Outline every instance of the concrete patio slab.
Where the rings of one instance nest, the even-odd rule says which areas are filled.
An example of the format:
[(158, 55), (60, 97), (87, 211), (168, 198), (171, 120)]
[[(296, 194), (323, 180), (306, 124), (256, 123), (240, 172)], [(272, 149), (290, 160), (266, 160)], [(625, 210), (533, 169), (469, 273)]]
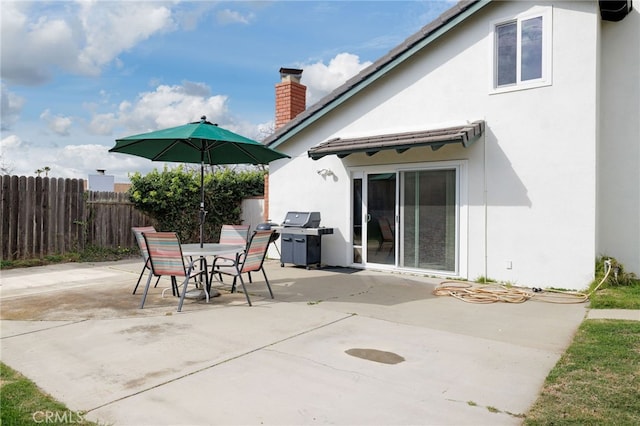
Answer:
[(633, 310), (611, 309), (593, 309), (589, 310), (587, 318), (590, 319), (612, 319), (625, 320), (640, 321), (640, 310)]
[[(143, 310), (137, 308), (141, 295), (131, 293), (142, 264), (137, 260), (2, 271), (1, 301), (2, 361), (34, 380), (45, 391), (88, 419), (114, 425), (313, 424), (517, 424), (536, 398), (546, 376), (570, 342), (588, 310), (584, 304), (553, 304), (530, 301), (522, 304), (475, 305), (431, 294), (439, 280), (407, 275), (352, 270), (345, 268), (310, 269), (283, 267), (276, 261), (267, 262), (267, 272), (276, 297), (271, 300), (259, 273), (250, 288), (253, 306), (249, 308), (243, 295), (225, 293), (210, 302), (187, 300), (182, 313), (176, 313), (177, 299), (160, 295), (169, 282), (164, 279), (153, 289)], [(394, 364), (383, 363), (371, 353), (384, 353), (401, 362)], [(364, 358), (348, 354), (357, 348)]]

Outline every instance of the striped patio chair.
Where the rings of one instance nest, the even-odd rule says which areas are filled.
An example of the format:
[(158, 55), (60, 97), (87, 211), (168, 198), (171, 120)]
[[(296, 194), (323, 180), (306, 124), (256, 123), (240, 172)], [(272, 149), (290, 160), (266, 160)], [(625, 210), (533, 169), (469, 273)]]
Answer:
[(237, 260), (231, 259), (234, 264), (218, 264), (218, 258), (214, 259), (212, 270), (216, 273), (234, 276), (234, 282), (230, 291), (234, 293), (236, 286), (236, 282), (235, 278), (239, 278), (249, 306), (252, 306), (252, 304), (243, 279), (242, 274), (260, 270), (263, 274), (270, 295), (273, 300), (274, 296), (263, 265), (266, 256), (273, 230), (258, 230), (253, 233), (248, 243), (246, 251)]
[[(153, 226), (148, 226), (146, 227), (132, 227), (131, 229), (134, 235), (142, 256), (144, 264), (132, 294), (136, 295), (135, 294), (139, 285), (140, 281), (146, 270), (149, 270), (149, 273), (152, 274), (148, 252), (147, 248), (146, 243), (142, 234), (145, 232), (157, 232)], [(155, 285), (156, 288), (160, 278), (159, 275)]]
[[(234, 225), (224, 224), (221, 229), (219, 241), (220, 244), (225, 244), (238, 245), (246, 247), (248, 241), (250, 225)], [(238, 261), (238, 257), (242, 254), (240, 252), (234, 259), (227, 256), (217, 256), (218, 261), (218, 265), (222, 265), (233, 266), (234, 263)], [(218, 274), (218, 278), (222, 283), (222, 278), (221, 274)], [(248, 273), (249, 282), (252, 282), (250, 273)]]
[[(185, 264), (185, 260), (183, 256), (181, 246), (176, 232), (147, 232), (149, 233), (142, 233), (147, 247), (152, 271), (154, 276), (170, 276), (172, 279), (172, 286), (176, 281), (175, 277), (185, 277), (182, 286), (183, 288), (178, 307), (178, 312), (181, 312), (182, 307), (187, 290), (188, 283), (191, 278), (200, 277), (204, 276), (206, 284), (203, 289), (208, 303), (209, 299), (208, 289), (209, 285), (206, 267), (203, 269), (198, 269), (195, 265), (202, 260), (199, 258)], [(144, 305), (148, 291), (151, 279), (151, 274), (147, 281), (140, 307), (142, 309)], [(176, 285), (178, 292), (180, 288)]]
[(220, 236), (219, 243), (224, 244), (240, 245), (245, 246), (248, 240), (249, 230), (249, 225), (230, 225), (226, 224), (222, 226)]

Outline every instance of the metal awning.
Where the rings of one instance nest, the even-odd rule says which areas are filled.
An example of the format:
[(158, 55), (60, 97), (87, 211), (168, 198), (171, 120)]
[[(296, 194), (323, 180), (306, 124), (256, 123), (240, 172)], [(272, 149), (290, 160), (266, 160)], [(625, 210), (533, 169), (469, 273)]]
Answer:
[(309, 149), (308, 154), (310, 158), (316, 160), (328, 155), (336, 155), (343, 158), (353, 153), (363, 152), (371, 156), (382, 150), (396, 150), (399, 154), (411, 148), (425, 146), (430, 146), (434, 151), (447, 144), (460, 143), (466, 148), (484, 133), (485, 121), (479, 120), (468, 124), (444, 128), (429, 130), (344, 139), (336, 138), (329, 140)]

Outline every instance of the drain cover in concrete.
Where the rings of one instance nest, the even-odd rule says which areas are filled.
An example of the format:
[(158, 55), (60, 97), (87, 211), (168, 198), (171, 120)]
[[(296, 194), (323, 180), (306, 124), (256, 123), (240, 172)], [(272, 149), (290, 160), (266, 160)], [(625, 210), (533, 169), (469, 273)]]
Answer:
[(375, 349), (361, 348), (353, 348), (345, 351), (349, 355), (376, 362), (388, 364), (397, 364), (406, 360), (403, 357), (395, 353), (391, 352), (383, 351)]

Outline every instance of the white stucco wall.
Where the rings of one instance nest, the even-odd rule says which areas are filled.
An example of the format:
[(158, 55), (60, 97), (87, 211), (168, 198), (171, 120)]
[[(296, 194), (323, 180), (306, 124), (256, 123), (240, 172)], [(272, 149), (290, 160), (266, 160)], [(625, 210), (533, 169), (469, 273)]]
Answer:
[[(359, 166), (456, 160), (467, 160), (467, 199), (465, 223), (466, 227), (463, 277), (472, 279), (483, 276), (524, 286), (556, 287), (584, 289), (592, 279), (596, 245), (596, 151), (598, 111), (596, 107), (599, 22), (596, 2), (549, 2), (553, 7), (553, 62), (552, 85), (497, 94), (490, 89), (493, 42), (490, 35), (491, 23), (523, 12), (534, 6), (528, 2), (498, 2), (487, 7), (428, 47), (428, 54), (421, 53), (277, 148), (293, 156), (292, 160), (274, 162), (270, 169), (270, 212), (273, 219), (279, 222), (289, 210), (321, 211), (323, 225), (334, 227), (337, 233), (323, 239), (323, 263), (347, 266), (351, 251), (350, 218), (351, 209), (349, 170)], [(467, 149), (459, 145), (448, 145), (435, 152), (428, 148), (413, 148), (400, 155), (393, 151), (381, 152), (371, 157), (354, 153), (343, 160), (331, 155), (315, 162), (306, 155), (310, 147), (334, 137), (354, 137), (435, 128), (477, 119), (487, 120), (486, 136)], [(321, 169), (330, 169), (335, 175), (324, 178), (316, 173)]]
[[(576, 289), (585, 288), (593, 277), (595, 243), (596, 85), (596, 55), (598, 20), (595, 3), (576, 2), (553, 5), (553, 49), (552, 86), (490, 96), (487, 108), (488, 133), (487, 137), (488, 247), (487, 277), (521, 285), (551, 286)], [(512, 3), (503, 11), (508, 15), (508, 9), (519, 6)], [(512, 269), (506, 269), (506, 261), (511, 261)]]
[(252, 197), (243, 199), (241, 203), (241, 223), (245, 225), (249, 225), (251, 230), (255, 229), (257, 225), (265, 222), (264, 215), (264, 197)]
[(601, 55), (602, 61), (600, 87), (600, 137), (598, 153), (599, 162), (598, 177), (598, 254), (612, 256), (624, 265), (626, 270), (640, 276), (640, 16), (640, 12), (635, 9), (620, 22), (603, 22), (601, 37)]
[[(291, 156), (292, 160), (279, 160), (270, 164), (270, 178), (269, 210), (271, 219), (275, 222), (282, 223), (288, 211), (318, 211), (321, 215), (321, 226), (334, 228), (334, 234), (322, 236), (322, 260), (324, 264), (346, 266), (348, 252), (346, 241), (350, 241), (349, 229), (350, 219), (350, 191), (349, 176), (341, 162), (335, 156), (323, 158), (320, 162), (308, 159), (307, 150), (321, 140), (314, 130), (304, 133), (308, 137), (297, 143), (277, 148)], [(323, 169), (329, 169), (336, 175), (322, 177), (317, 171)]]

